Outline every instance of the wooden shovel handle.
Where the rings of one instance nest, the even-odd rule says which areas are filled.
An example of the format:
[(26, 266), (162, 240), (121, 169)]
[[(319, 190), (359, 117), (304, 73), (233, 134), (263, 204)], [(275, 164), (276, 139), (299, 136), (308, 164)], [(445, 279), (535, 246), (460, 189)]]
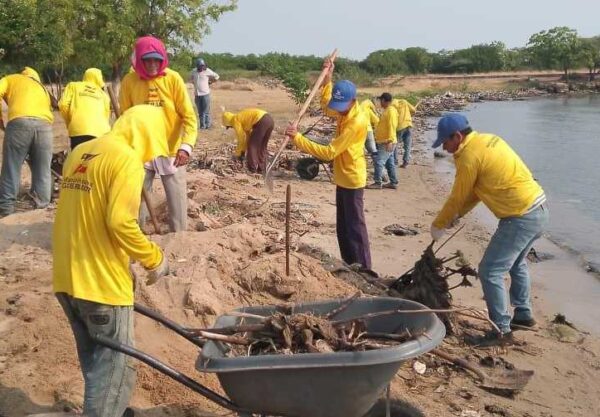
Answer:
[[(320, 87), (324, 79), (327, 74), (328, 69), (323, 69), (320, 74), (312, 88), (303, 105), (293, 122), (293, 124), (297, 126), (308, 109), (313, 99)], [(286, 136), (284, 140), (279, 148), (275, 154), (273, 159), (266, 169), (265, 176), (269, 176), (268, 175), (275, 165), (281, 154), (289, 142), (290, 138)], [(332, 62), (336, 59), (338, 51), (337, 47), (330, 55), (329, 58)]]

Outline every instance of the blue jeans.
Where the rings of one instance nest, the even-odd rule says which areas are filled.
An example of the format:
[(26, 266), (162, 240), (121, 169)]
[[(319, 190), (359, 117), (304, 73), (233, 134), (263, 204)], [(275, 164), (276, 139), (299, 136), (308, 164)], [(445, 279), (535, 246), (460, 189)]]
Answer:
[[(397, 137), (398, 145), (401, 143), (403, 144), (403, 164), (406, 165), (409, 163), (412, 146), (411, 129), (412, 128), (408, 127), (397, 131)], [(394, 164), (398, 166), (398, 157), (397, 152), (394, 153)], [(397, 145), (397, 149), (400, 147)]]
[(201, 129), (208, 129), (211, 127), (210, 108), (210, 94), (202, 96), (196, 96), (195, 100), (198, 111), (199, 119), (199, 125)]
[(374, 159), (374, 182), (381, 185), (382, 179), (382, 175), (384, 167), (387, 171), (389, 177), (390, 183), (394, 184), (398, 184), (395, 165), (394, 164), (394, 156), (396, 145), (394, 145), (393, 151), (387, 152), (385, 144), (376, 144), (377, 153)]
[(545, 204), (520, 217), (509, 217), (500, 220), (496, 231), (492, 237), (479, 266), (479, 275), (482, 285), (490, 319), (498, 326), (503, 333), (510, 333), (510, 323), (511, 319), (503, 276), (508, 272), (511, 279), (509, 292), (511, 303), (514, 307), (514, 318), (518, 320), (527, 320), (533, 318), (530, 296), (531, 282), (526, 261), (526, 257), (534, 242), (540, 237), (548, 222), (549, 218), (548, 209)]
[(37, 197), (37, 208), (44, 208), (50, 203), (52, 186), (51, 165), (53, 140), (52, 127), (50, 123), (42, 119), (22, 117), (10, 121), (6, 127), (2, 152), (2, 165), (0, 177), (0, 216), (7, 215), (13, 213), (20, 186), (21, 168), (27, 156), (29, 155), (32, 180), (31, 190)]
[(55, 293), (57, 298), (69, 321), (74, 335), (80, 364), (84, 379), (84, 397), (83, 414), (88, 417), (121, 417), (126, 409), (135, 386), (136, 372), (132, 363), (133, 359), (111, 349), (98, 344), (91, 338), (90, 334), (100, 334), (130, 346), (134, 346), (133, 319), (133, 306), (111, 306), (74, 298), (65, 293)]

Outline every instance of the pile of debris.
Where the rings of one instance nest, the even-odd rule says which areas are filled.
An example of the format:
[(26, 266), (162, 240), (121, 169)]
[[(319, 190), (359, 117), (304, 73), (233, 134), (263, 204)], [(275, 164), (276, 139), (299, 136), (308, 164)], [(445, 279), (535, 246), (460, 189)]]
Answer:
[[(350, 305), (361, 293), (358, 292), (328, 314), (320, 316), (309, 313), (292, 314), (283, 307), (269, 317), (237, 312), (229, 314), (242, 317), (240, 324), (222, 328), (200, 329), (194, 331), (200, 339), (213, 340), (226, 344), (231, 348), (228, 352), (229, 357), (281, 354), (288, 355), (304, 353), (327, 353), (349, 351), (366, 351), (391, 347), (406, 342), (416, 336), (405, 330), (400, 333), (375, 333), (367, 331), (365, 320), (374, 314), (348, 320), (333, 320), (334, 317)], [(396, 311), (374, 313), (380, 315), (391, 314)], [(250, 319), (250, 323), (245, 324), (244, 319)]]

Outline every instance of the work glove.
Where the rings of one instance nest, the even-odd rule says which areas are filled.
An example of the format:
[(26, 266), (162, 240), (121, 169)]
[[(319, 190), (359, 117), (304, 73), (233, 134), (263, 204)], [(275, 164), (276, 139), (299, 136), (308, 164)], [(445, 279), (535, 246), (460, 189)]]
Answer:
[(147, 270), (147, 276), (146, 285), (153, 285), (162, 277), (169, 275), (170, 272), (168, 260), (166, 255), (163, 255), (163, 258), (160, 264), (156, 268)]
[(443, 236), (446, 230), (435, 227), (432, 223), (430, 231), (433, 241), (437, 241), (441, 239)]

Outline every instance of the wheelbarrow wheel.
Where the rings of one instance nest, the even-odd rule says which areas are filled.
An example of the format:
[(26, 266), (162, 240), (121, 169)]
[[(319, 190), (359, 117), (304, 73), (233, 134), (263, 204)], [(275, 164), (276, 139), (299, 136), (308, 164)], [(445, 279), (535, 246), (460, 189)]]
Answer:
[(320, 161), (314, 158), (310, 157), (305, 157), (298, 160), (296, 166), (296, 170), (298, 174), (302, 179), (309, 180), (316, 178), (319, 173), (320, 167)]

